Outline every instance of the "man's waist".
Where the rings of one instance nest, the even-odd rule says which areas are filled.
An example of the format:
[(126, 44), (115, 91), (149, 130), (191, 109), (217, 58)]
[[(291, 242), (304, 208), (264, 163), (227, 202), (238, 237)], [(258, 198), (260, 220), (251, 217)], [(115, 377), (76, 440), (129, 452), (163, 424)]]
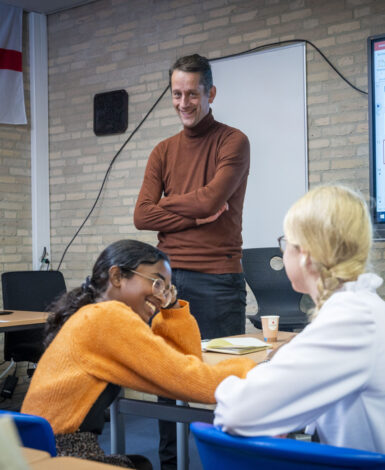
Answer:
[(217, 274), (238, 273), (242, 273), (241, 257), (239, 256), (223, 257), (217, 256), (204, 257), (204, 256), (169, 253), (166, 252), (170, 258), (172, 269), (178, 268), (206, 273)]
[(242, 240), (241, 233), (219, 231), (216, 235), (205, 233), (203, 234), (198, 231), (192, 230), (186, 230), (181, 232), (171, 233), (159, 233), (158, 238), (159, 242), (158, 247), (170, 257), (172, 267), (216, 274), (233, 273), (237, 273), (242, 272), (241, 260), (242, 254)]

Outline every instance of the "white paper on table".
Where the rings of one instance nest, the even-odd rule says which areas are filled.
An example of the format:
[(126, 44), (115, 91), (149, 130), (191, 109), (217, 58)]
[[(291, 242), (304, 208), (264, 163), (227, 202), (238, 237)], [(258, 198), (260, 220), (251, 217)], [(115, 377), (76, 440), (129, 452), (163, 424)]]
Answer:
[(268, 346), (265, 342), (257, 338), (249, 337), (243, 337), (235, 338), (228, 337), (224, 338), (221, 339), (223, 339), (230, 343), (234, 347), (264, 347)]
[(201, 342), (203, 351), (209, 349), (213, 350), (213, 348), (224, 349), (236, 349), (240, 350), (242, 349), (259, 348), (263, 349), (267, 348), (271, 348), (271, 345), (257, 338), (251, 337), (225, 337), (221, 338), (217, 338), (212, 340), (204, 340)]

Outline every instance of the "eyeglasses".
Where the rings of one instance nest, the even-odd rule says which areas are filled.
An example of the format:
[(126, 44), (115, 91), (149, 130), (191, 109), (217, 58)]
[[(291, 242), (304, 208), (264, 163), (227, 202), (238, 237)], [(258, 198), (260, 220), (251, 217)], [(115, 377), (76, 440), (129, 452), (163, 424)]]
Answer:
[(279, 248), (283, 254), (286, 248), (287, 240), (285, 236), (283, 235), (277, 238), (279, 246)]
[(154, 278), (147, 276), (132, 269), (129, 269), (129, 271), (139, 276), (149, 280), (153, 281), (152, 288), (152, 292), (155, 297), (159, 298), (159, 296), (163, 296), (165, 300), (161, 305), (163, 308), (167, 306), (172, 300), (172, 299), (176, 297), (177, 293), (176, 287), (172, 283), (169, 288), (166, 288), (165, 283), (162, 279), (158, 278)]

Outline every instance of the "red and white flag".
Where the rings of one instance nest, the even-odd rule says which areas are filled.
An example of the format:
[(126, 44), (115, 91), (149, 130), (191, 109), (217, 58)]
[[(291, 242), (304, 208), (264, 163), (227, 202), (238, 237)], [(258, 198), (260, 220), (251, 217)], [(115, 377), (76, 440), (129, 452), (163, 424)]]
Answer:
[(7, 124), (27, 124), (25, 109), (22, 67), (22, 19), (23, 9), (0, 3), (0, 123)]

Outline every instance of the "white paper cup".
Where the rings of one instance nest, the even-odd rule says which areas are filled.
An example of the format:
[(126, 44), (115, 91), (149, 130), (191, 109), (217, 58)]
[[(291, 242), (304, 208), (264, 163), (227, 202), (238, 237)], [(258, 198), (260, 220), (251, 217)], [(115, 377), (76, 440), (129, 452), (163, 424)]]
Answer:
[(277, 341), (279, 322), (279, 315), (270, 315), (266, 316), (261, 316), (263, 334), (264, 338), (264, 341), (269, 342), (273, 342)]

